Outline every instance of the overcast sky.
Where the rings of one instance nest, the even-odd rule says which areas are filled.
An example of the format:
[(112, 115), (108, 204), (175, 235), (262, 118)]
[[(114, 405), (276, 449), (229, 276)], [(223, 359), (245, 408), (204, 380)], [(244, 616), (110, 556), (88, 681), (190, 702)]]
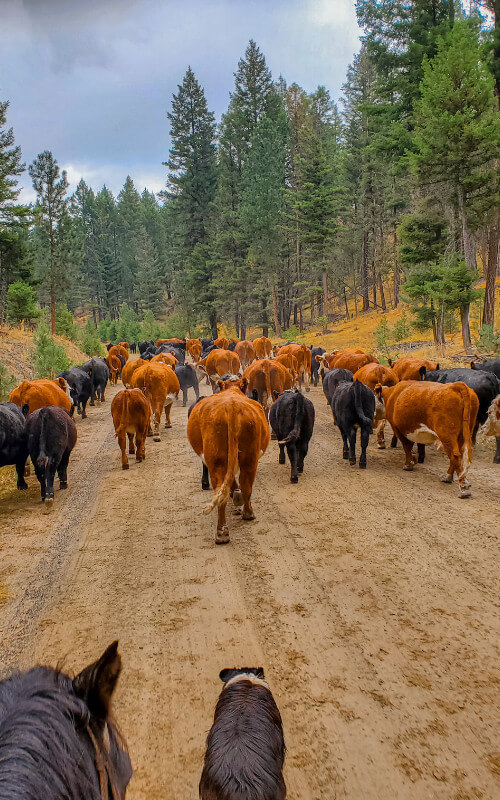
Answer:
[[(282, 74), (288, 84), (296, 82), (309, 92), (324, 84), (338, 100), (348, 64), (360, 45), (353, 0), (0, 0), (0, 99), (10, 101), (7, 124), (13, 128), (27, 166), (43, 149), (51, 150), (62, 168), (67, 169), (72, 191), (81, 177), (98, 190), (104, 183), (117, 194), (130, 173), (138, 189), (158, 191), (164, 187), (166, 172), (162, 164), (169, 155), (169, 126), (166, 113), (187, 66), (191, 66), (205, 90), (209, 106), (218, 120), (227, 107), (229, 93), (233, 87), (233, 74), (250, 38), (258, 43), (275, 78)], [(20, 200), (28, 201), (34, 198), (28, 173), (21, 178), (23, 189)]]

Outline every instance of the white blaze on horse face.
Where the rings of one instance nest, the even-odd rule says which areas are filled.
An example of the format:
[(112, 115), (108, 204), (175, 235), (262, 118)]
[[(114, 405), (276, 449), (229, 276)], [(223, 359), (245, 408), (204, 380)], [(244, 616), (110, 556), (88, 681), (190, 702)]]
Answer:
[(429, 445), (433, 444), (438, 438), (437, 434), (432, 430), (422, 423), (413, 431), (406, 433), (406, 438), (413, 442), (420, 444)]

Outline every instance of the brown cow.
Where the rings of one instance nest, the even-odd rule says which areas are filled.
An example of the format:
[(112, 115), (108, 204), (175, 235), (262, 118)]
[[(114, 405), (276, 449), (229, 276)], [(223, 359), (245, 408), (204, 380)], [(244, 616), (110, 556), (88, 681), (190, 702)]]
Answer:
[(444, 450), (449, 459), (449, 468), (447, 474), (442, 478), (442, 482), (453, 483), (453, 473), (457, 473), (460, 490), (459, 496), (464, 498), (471, 496), (470, 485), (466, 479), (467, 472), (473, 455), (472, 430), (474, 430), (479, 404), (476, 394), (463, 383), (442, 384), (429, 382), (402, 381), (393, 387), (376, 386), (375, 395), (385, 403), (385, 414), (395, 433), (402, 443), (405, 453), (405, 464), (403, 469), (412, 471), (415, 461), (412, 452), (414, 442), (418, 445), (418, 462), (423, 463), (425, 456), (425, 446), (436, 442), (439, 448)]
[(137, 360), (127, 362), (122, 369), (121, 374), (121, 378), (122, 382), (125, 387), (130, 387), (131, 383), (131, 377), (135, 370), (142, 366), (148, 362), (141, 358), (135, 359)]
[(179, 381), (172, 367), (166, 365), (160, 362), (153, 363), (149, 362), (141, 367), (133, 373), (131, 381), (132, 387), (142, 389), (150, 403), (154, 419), (153, 440), (159, 442), (160, 438), (159, 430), (162, 411), (165, 409), (165, 428), (171, 428), (170, 416), (172, 403), (177, 397), (180, 390)]
[(302, 380), (304, 380), (306, 387), (306, 391), (309, 391), (309, 386), (311, 378), (311, 350), (304, 344), (291, 343), (280, 347), (278, 356), (289, 354), (293, 355), (297, 359), (299, 370), (299, 385), (302, 386)]
[(177, 363), (178, 365), (178, 360), (173, 353), (160, 353), (150, 358), (150, 363), (163, 363), (174, 368)]
[(257, 338), (253, 340), (253, 344), (255, 351), (257, 359), (262, 359), (269, 358), (271, 354), (272, 350), (272, 343), (270, 339), (266, 336), (262, 336)]
[(237, 375), (240, 371), (240, 359), (236, 353), (225, 349), (215, 349), (209, 353), (207, 357), (197, 363), (197, 368), (207, 374), (211, 384), (213, 393), (215, 391), (216, 381), (225, 374), (232, 374)]
[(396, 374), (400, 381), (407, 380), (421, 380), (425, 377), (426, 371), (431, 371), (439, 369), (439, 363), (432, 361), (416, 357), (405, 357), (393, 362), (390, 358), (389, 364)]
[(108, 352), (108, 356), (122, 356), (126, 363), (129, 358), (129, 353), (127, 349), (120, 345), (113, 345)]
[(350, 352), (346, 352), (338, 354), (331, 364), (331, 367), (347, 369), (354, 373), (359, 369), (367, 364), (372, 363), (378, 364), (379, 362), (377, 358), (371, 354), (356, 353)]
[(128, 352), (129, 352), (129, 343), (127, 342), (119, 342), (117, 346), (122, 347)]
[(260, 359), (250, 365), (245, 371), (243, 377), (248, 380), (247, 392), (263, 406), (267, 420), (270, 409), (274, 401), (274, 391), (280, 394), (287, 389), (292, 389), (294, 384), (294, 378), (288, 369), (282, 364), (275, 359)]
[(201, 340), (194, 338), (186, 340), (186, 351), (192, 358), (195, 364), (199, 361), (203, 350)]
[[(384, 386), (395, 386), (398, 382), (398, 378), (395, 372), (389, 367), (378, 364), (370, 363), (362, 367), (356, 371), (353, 376), (353, 381), (357, 380), (364, 384), (374, 391), (375, 387), (378, 383)], [(377, 429), (377, 447), (380, 449), (385, 449), (385, 441), (384, 437), (385, 423), (384, 418), (380, 420)]]
[(500, 394), (491, 403), (488, 410), (488, 416), (485, 422), (481, 428), (481, 432), (486, 436), (492, 436), (497, 438), (497, 443), (496, 452), (494, 458), (494, 463), (500, 463)]
[(286, 367), (292, 375), (296, 385), (301, 386), (301, 374), (298, 360), (293, 354), (289, 353), (284, 353), (276, 356), (275, 360), (279, 363)]
[(214, 344), (219, 348), (223, 350), (228, 350), (229, 340), (228, 338), (223, 336), (220, 336), (214, 340)]
[[(115, 396), (111, 404), (111, 410), (115, 432), (122, 455), (122, 470), (130, 469), (126, 449), (126, 441), (128, 436), (129, 454), (136, 454), (136, 461), (140, 462), (145, 459), (145, 441), (150, 424), (151, 410), (150, 404), (139, 388), (121, 390)], [(135, 436), (135, 449), (134, 446), (134, 434)]]
[(229, 542), (229, 533), (226, 521), (226, 507), (229, 496), (233, 491), (233, 500), (236, 506), (243, 505), (242, 519), (247, 520), (255, 519), (251, 503), (251, 496), (259, 459), (267, 449), (270, 439), (270, 430), (261, 406), (244, 395), (248, 383), (244, 378), (237, 381), (219, 382), (220, 392), (195, 404), (188, 419), (187, 434), (190, 445), (207, 467), (214, 493), (213, 501), (205, 508), (204, 513), (209, 513), (217, 506), (218, 512), (216, 543), (223, 544)]
[(243, 340), (236, 343), (234, 351), (240, 359), (241, 367), (244, 371), (256, 358), (256, 354), (255, 349), (252, 343), (246, 340)]
[(174, 338), (171, 338), (167, 339), (157, 339), (156, 342), (156, 346), (158, 347), (163, 344), (180, 344), (178, 343), (185, 344), (185, 340), (184, 339)]
[(39, 379), (32, 381), (24, 381), (17, 387), (13, 389), (9, 396), (9, 402), (14, 403), (22, 408), (26, 403), (29, 407), (29, 414), (40, 408), (48, 406), (55, 406), (63, 408), (71, 415), (73, 411), (73, 404), (71, 399), (67, 393), (67, 383), (62, 377), (55, 380), (45, 379)]
[(118, 377), (121, 373), (122, 367), (122, 363), (117, 355), (108, 354), (105, 360), (109, 370), (110, 374), (110, 383), (117, 385)]

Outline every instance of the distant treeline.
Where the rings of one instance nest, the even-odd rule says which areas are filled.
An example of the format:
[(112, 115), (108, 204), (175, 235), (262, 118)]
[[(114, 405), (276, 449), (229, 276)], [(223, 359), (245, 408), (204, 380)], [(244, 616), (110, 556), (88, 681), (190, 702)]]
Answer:
[[(176, 311), (188, 331), (197, 325), (215, 334), (220, 321), (229, 322), (243, 339), (250, 324), (280, 330), (305, 323), (327, 318), (330, 298), (355, 297), (359, 311), (398, 305), (401, 295), (412, 304), (417, 326), (432, 330), (436, 344), (444, 341), (446, 315), (456, 310), (460, 315), (464, 345), (470, 347), (469, 306), (482, 294), (475, 289), (480, 265), (486, 277), (482, 322), (493, 327), (499, 239), (500, 75), (500, 26), (497, 7), (472, 3), (468, 16), (454, 0), (357, 0), (357, 15), (364, 32), (360, 51), (348, 69), (340, 108), (324, 86), (309, 94), (296, 84), (274, 79), (258, 46), (251, 40), (237, 68), (228, 107), (218, 126), (207, 106), (204, 90), (189, 67), (168, 112), (172, 145), (165, 164), (168, 174), (166, 188), (159, 198), (145, 190), (140, 196), (129, 177), (117, 198), (105, 187), (96, 192), (81, 181), (74, 195), (68, 199), (66, 177), (49, 151), (41, 154), (29, 168), (38, 199), (34, 209), (13, 208), (22, 155), (6, 131), (0, 141), (0, 164), (11, 162), (0, 173), (0, 314), (5, 315), (7, 286), (17, 279), (32, 283), (42, 303), (64, 302), (72, 310), (82, 306), (98, 322), (117, 319), (124, 302), (139, 315)], [(0, 131), (5, 127), (6, 103), (0, 113)]]

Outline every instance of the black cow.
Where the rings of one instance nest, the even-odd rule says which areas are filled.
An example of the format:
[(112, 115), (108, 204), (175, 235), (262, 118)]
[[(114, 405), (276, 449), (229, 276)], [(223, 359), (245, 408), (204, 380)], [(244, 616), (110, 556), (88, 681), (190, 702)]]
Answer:
[(176, 345), (161, 345), (158, 349), (157, 353), (168, 353), (173, 355), (177, 360), (179, 364), (183, 365), (185, 362), (185, 348), (184, 350)]
[(150, 347), (154, 347), (156, 343), (151, 340), (146, 340), (148, 341), (143, 341), (138, 343), (138, 347), (140, 355), (143, 356), (143, 352), (144, 354)]
[(114, 346), (116, 345), (113, 343), (108, 343), (106, 346), (107, 351), (109, 352), (110, 349)]
[(92, 384), (92, 391), (90, 403), (91, 406), (95, 405), (95, 396), (103, 403), (105, 399), (105, 391), (109, 378), (109, 369), (106, 363), (102, 358), (96, 356), (83, 364), (80, 369), (87, 373), (91, 378)]
[(311, 380), (314, 384), (314, 386), (318, 386), (319, 370), (319, 362), (316, 361), (316, 356), (324, 354), (327, 351), (321, 347), (311, 348)]
[[(479, 401), (479, 409), (475, 427), (472, 436), (474, 445), (479, 426), (486, 421), (491, 403), (500, 392), (500, 381), (494, 372), (475, 369), (459, 368), (428, 371), (424, 379), (445, 384), (459, 381), (463, 382), (476, 393)], [(500, 463), (500, 437), (496, 437), (496, 452), (494, 458), (494, 463)]]
[(500, 380), (500, 358), (498, 359), (493, 359), (487, 360), (483, 363), (475, 362), (471, 362), (471, 369), (479, 371), (486, 371), (495, 374)]
[(333, 397), (338, 385), (342, 382), (352, 382), (353, 378), (353, 373), (349, 370), (337, 368), (333, 368), (325, 373), (323, 380), (323, 391), (327, 400), (327, 404), (331, 406)]
[(214, 339), (212, 338), (201, 338), (200, 341), (201, 342), (203, 351), (207, 350), (207, 352), (209, 352), (208, 348), (213, 346), (214, 344)]
[(174, 370), (177, 377), (178, 378), (183, 395), (182, 405), (185, 407), (187, 403), (188, 392), (188, 388), (193, 388), (197, 400), (199, 397), (199, 387), (197, 375), (195, 370), (190, 364), (180, 364), (175, 366)]
[(360, 432), (361, 455), (359, 461), (359, 468), (366, 468), (367, 461), (366, 452), (369, 440), (369, 436), (373, 431), (373, 426), (376, 404), (375, 395), (371, 389), (358, 381), (352, 382), (340, 382), (333, 396), (331, 404), (336, 424), (339, 428), (343, 439), (343, 458), (348, 459), (351, 465), (356, 465), (356, 457), (355, 453), (357, 430), (359, 426)]
[[(57, 470), (60, 482), (60, 489), (67, 489), (67, 469), (71, 452), (75, 445), (77, 438), (76, 425), (64, 409), (53, 406), (48, 406), (34, 411), (28, 415), (26, 422), (26, 432), (28, 451), (35, 468), (35, 472), (41, 487), (41, 497), (47, 511), (51, 510), (54, 497), (54, 478)], [(27, 403), (23, 408), (23, 413), (28, 414), (29, 409)]]
[(227, 349), (232, 352), (234, 353), (237, 342), (233, 341), (230, 341)]
[(285, 464), (285, 446), (287, 451), (291, 466), (291, 472), (290, 483), (298, 483), (298, 473), (302, 473), (304, 468), (304, 461), (313, 431), (315, 416), (314, 404), (298, 390), (288, 390), (279, 395), (275, 392), (276, 400), (270, 409), (269, 422), (278, 440), (279, 446), (279, 464)]
[(129, 348), (130, 352), (135, 354), (137, 351), (137, 343), (135, 342), (130, 342), (129, 344)]
[(15, 465), (17, 476), (17, 489), (24, 490), (28, 488), (27, 484), (24, 479), (24, 471), (25, 465), (28, 455), (27, 442), (25, 432), (25, 418), (20, 408), (15, 403), (0, 403), (0, 467), (11, 465)]
[(71, 398), (75, 407), (84, 420), (87, 416), (86, 407), (88, 401), (92, 396), (92, 379), (86, 370), (77, 367), (73, 367), (58, 374), (57, 377), (63, 377), (66, 381), (70, 389)]

